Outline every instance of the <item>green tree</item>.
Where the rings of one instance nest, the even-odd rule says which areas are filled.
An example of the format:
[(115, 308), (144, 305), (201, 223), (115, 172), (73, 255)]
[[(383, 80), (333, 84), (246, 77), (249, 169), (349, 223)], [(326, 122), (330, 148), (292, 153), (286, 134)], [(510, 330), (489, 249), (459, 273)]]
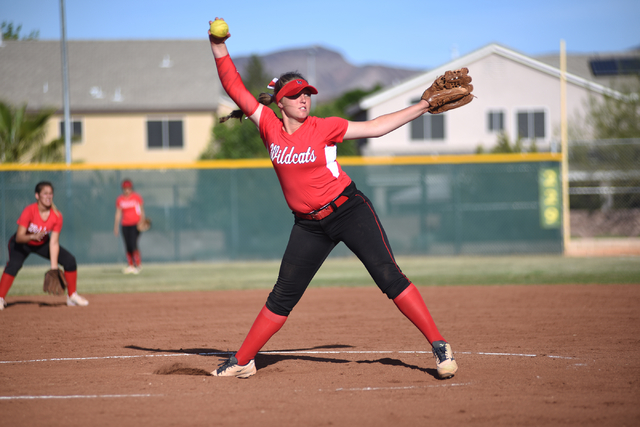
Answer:
[[(528, 151), (524, 149), (522, 138), (519, 135), (513, 143), (507, 134), (502, 132), (497, 135), (497, 140), (495, 145), (489, 152), (494, 154), (499, 153), (522, 153), (527, 152), (534, 153), (538, 152), (537, 143), (535, 139), (530, 142)], [(476, 149), (476, 154), (484, 154), (485, 152), (484, 148), (479, 145)]]
[[(203, 160), (214, 159), (268, 158), (268, 155), (257, 129), (253, 124), (247, 123), (244, 115), (240, 120), (232, 119), (220, 124), (216, 123), (212, 129), (210, 142), (199, 158)], [(272, 79), (267, 76), (261, 61), (257, 55), (252, 55), (246, 65), (243, 80), (246, 88), (257, 98), (260, 92), (266, 91), (266, 84)]]
[(639, 188), (640, 180), (635, 174), (640, 163), (640, 147), (636, 141), (640, 136), (640, 75), (637, 75), (626, 84), (620, 84), (613, 87), (618, 93), (615, 97), (606, 93), (601, 99), (591, 98), (587, 118), (595, 142), (583, 144), (573, 144), (570, 148), (570, 166), (587, 170), (614, 171), (615, 179), (609, 179), (580, 182), (580, 186), (617, 187), (622, 191), (601, 196), (580, 197), (572, 196), (570, 203), (572, 207), (595, 209), (627, 209), (640, 207), (640, 194), (628, 192), (628, 189)]
[[(244, 118), (240, 120), (230, 120), (224, 123), (215, 125), (211, 134), (211, 139), (206, 149), (200, 156), (200, 160), (211, 159), (267, 158), (269, 154), (264, 145), (255, 126), (248, 124)], [(333, 101), (313, 106), (312, 115), (319, 117), (341, 117), (350, 120), (355, 119), (348, 112), (350, 107), (358, 102), (364, 97), (380, 89), (382, 85), (377, 85), (369, 90), (357, 89), (346, 93)], [(261, 61), (257, 55), (251, 55), (243, 76), (243, 81), (246, 87), (254, 96), (258, 97), (260, 93), (266, 91), (266, 83), (270, 81), (271, 77), (267, 76)], [(351, 140), (338, 144), (338, 156), (360, 156), (358, 141)], [(272, 103), (269, 107), (279, 115), (279, 109)]]
[(522, 153), (522, 140), (519, 136), (512, 144), (509, 137), (506, 133), (502, 132), (497, 136), (497, 141), (495, 146), (491, 149), (491, 153)]
[(269, 157), (268, 152), (264, 145), (257, 129), (252, 123), (244, 123), (249, 120), (243, 118), (239, 120), (230, 120), (224, 123), (218, 124), (213, 127), (212, 138), (206, 149), (200, 156), (200, 160), (213, 159), (233, 159), (256, 158), (265, 158)]
[[(350, 107), (354, 106), (364, 97), (381, 89), (382, 85), (378, 84), (369, 90), (356, 89), (345, 93), (334, 101), (318, 105), (313, 111), (313, 114), (318, 117), (341, 117), (350, 120), (356, 119), (350, 112)], [(337, 145), (339, 156), (360, 156), (359, 144), (359, 140), (348, 140)]]
[[(8, 40), (20, 40), (20, 32), (22, 28), (22, 25), (18, 25), (14, 30), (14, 26), (12, 22), (3, 21), (0, 27), (2, 34), (3, 39)], [(22, 38), (22, 40), (37, 40), (39, 37), (39, 31), (35, 30), (28, 35)]]
[(60, 162), (64, 161), (64, 139), (60, 138), (44, 143), (45, 129), (47, 123), (55, 112), (55, 109), (46, 109), (31, 113), (27, 112), (27, 104), (17, 108), (0, 101), (0, 159), (1, 163)]
[(266, 91), (267, 83), (271, 81), (271, 77), (267, 75), (259, 56), (252, 54), (250, 57), (248, 62), (245, 67), (245, 71), (243, 79), (246, 88), (257, 98), (260, 93)]
[(640, 138), (640, 76), (636, 76), (635, 81), (629, 84), (622, 85), (616, 90), (624, 95), (621, 97), (614, 97), (606, 93), (600, 102), (594, 98), (590, 98), (590, 107), (587, 116), (594, 132), (594, 139)]

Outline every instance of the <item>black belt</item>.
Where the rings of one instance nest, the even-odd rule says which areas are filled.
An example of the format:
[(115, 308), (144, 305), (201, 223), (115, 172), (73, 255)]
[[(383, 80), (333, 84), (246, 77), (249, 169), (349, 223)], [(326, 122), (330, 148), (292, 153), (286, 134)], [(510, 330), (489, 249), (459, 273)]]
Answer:
[(345, 193), (352, 193), (352, 186), (355, 190), (355, 186), (352, 182), (345, 190), (343, 194), (342, 194), (323, 207), (311, 212), (306, 214), (294, 212), (296, 216), (303, 219), (320, 221), (325, 218), (335, 211), (339, 207), (345, 203), (349, 198)]

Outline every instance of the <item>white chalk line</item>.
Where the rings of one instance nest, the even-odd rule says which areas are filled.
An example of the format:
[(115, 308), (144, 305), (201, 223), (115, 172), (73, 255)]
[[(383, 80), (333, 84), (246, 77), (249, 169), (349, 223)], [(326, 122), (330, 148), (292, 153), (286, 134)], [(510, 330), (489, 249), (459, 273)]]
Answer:
[[(22, 363), (64, 361), (100, 360), (111, 359), (124, 359), (150, 357), (177, 357), (198, 355), (202, 356), (217, 355), (228, 355), (233, 353), (227, 352), (207, 352), (203, 353), (188, 353), (166, 354), (137, 355), (70, 358), (37, 359), (20, 361), (0, 361), (0, 363)], [(161, 397), (163, 394), (130, 394), (126, 395), (75, 395), (57, 396), (53, 395), (31, 396), (0, 396), (0, 400), (26, 400), (49, 399), (90, 399), (113, 398), (130, 398)], [(270, 351), (258, 352), (262, 354), (280, 354), (284, 355), (297, 354), (420, 354), (431, 354), (431, 351), (360, 351), (344, 350), (338, 351), (320, 350), (308, 350), (304, 351)], [(345, 391), (351, 392), (383, 391), (425, 389), (429, 388), (467, 386), (472, 383), (448, 383), (441, 385), (407, 386), (383, 387), (339, 388), (331, 390), (318, 389), (320, 391), (341, 392)], [(544, 357), (566, 359), (575, 359), (572, 357), (547, 355), (539, 356), (535, 354), (474, 352), (457, 352), (461, 354), (496, 356), (533, 357)]]
[(149, 397), (153, 397), (164, 396), (160, 394), (134, 394), (112, 395), (108, 394), (106, 395), (44, 395), (36, 396), (38, 395), (15, 396), (0, 396), (0, 400), (26, 400), (49, 399), (83, 399), (106, 398), (132, 398)]
[[(152, 354), (148, 355), (108, 356), (86, 357), (72, 358), (60, 358), (38, 359), (27, 360), (17, 361), (0, 361), (1, 364), (20, 363), (46, 362), (59, 361), (78, 361), (95, 360), (118, 359), (138, 358), (149, 357), (178, 357), (196, 355), (204, 355), (209, 353), (201, 353), (197, 354), (189, 353), (179, 353), (177, 354)], [(228, 354), (226, 353), (218, 353), (221, 354)], [(216, 353), (210, 353), (212, 354), (218, 354)]]
[(405, 386), (383, 387), (373, 387), (351, 388), (340, 388), (329, 390), (318, 389), (320, 391), (329, 391), (333, 392), (348, 391), (376, 391), (399, 390), (410, 390), (431, 388), (450, 387), (464, 386), (471, 385), (470, 381), (469, 383), (452, 383), (437, 385), (411, 386)]
[[(203, 356), (219, 355), (221, 356), (233, 354), (233, 352), (205, 352), (201, 353), (183, 353), (161, 354), (128, 355), (112, 356), (79, 357), (75, 358), (56, 358), (7, 361), (0, 361), (0, 364), (32, 363), (39, 362), (75, 361), (141, 358), (164, 357)], [(431, 351), (366, 351), (344, 350), (293, 350), (291, 351), (262, 351), (258, 354), (271, 355), (282, 355), (311, 354), (313, 355), (332, 354), (431, 354)], [(562, 359), (576, 359), (573, 357), (563, 356), (545, 355), (514, 353), (471, 352), (457, 352), (454, 354), (461, 354), (493, 356), (532, 357), (544, 357)]]
[[(37, 400), (60, 399), (99, 399), (122, 398), (136, 398), (159, 397), (165, 396), (162, 394), (105, 394), (103, 395), (94, 394), (90, 395), (33, 395), (11, 396), (0, 396), (0, 401), (17, 400)], [(332, 390), (322, 389), (317, 390), (320, 392), (341, 392), (345, 391), (350, 392), (387, 391), (402, 390), (410, 390), (447, 387), (455, 387), (471, 385), (471, 383), (447, 383), (449, 384), (436, 385), (410, 386), (378, 387), (343, 388), (331, 389)]]

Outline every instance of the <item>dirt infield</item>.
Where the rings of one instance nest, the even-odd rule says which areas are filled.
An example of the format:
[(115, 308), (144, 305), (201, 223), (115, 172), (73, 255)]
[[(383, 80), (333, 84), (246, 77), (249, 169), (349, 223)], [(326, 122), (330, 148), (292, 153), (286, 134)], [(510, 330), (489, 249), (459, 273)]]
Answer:
[(461, 370), (453, 379), (442, 381), (435, 378), (435, 364), (422, 336), (376, 288), (310, 288), (283, 328), (256, 358), (258, 374), (250, 379), (216, 378), (207, 374), (218, 365), (221, 353), (237, 349), (266, 298), (268, 291), (88, 295), (90, 306), (67, 308), (55, 297), (8, 297), (9, 307), (0, 313), (0, 425), (5, 426), (258, 426), (370, 426), (467, 425), (495, 427), (521, 425), (631, 426), (640, 424), (640, 285), (561, 286), (429, 287), (420, 289), (444, 336), (452, 343)]

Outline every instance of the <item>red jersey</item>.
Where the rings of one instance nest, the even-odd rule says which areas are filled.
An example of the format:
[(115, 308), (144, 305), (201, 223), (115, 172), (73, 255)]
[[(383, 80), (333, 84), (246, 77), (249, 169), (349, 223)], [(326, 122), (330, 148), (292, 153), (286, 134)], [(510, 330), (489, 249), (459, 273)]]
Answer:
[(131, 226), (135, 225), (140, 221), (141, 215), (141, 207), (143, 204), (143, 199), (137, 192), (133, 192), (127, 197), (122, 194), (117, 197), (116, 202), (116, 207), (122, 210), (121, 224), (124, 226)]
[(269, 108), (262, 108), (259, 130), (262, 140), (269, 151), (271, 160), (281, 185), (288, 206), (294, 211), (300, 213), (309, 213), (324, 206), (340, 195), (345, 188), (351, 183), (351, 179), (342, 170), (337, 161), (337, 143), (342, 142), (348, 126), (347, 120), (338, 117), (324, 118), (309, 116), (300, 127), (291, 136), (284, 130), (282, 120)]
[(24, 226), (27, 230), (27, 234), (35, 234), (45, 230), (47, 237), (39, 241), (30, 240), (27, 244), (34, 246), (40, 246), (47, 242), (51, 232), (60, 232), (63, 225), (63, 218), (60, 212), (56, 213), (52, 208), (48, 218), (45, 222), (42, 219), (38, 207), (38, 202), (29, 205), (24, 209), (17, 222), (18, 225)]

